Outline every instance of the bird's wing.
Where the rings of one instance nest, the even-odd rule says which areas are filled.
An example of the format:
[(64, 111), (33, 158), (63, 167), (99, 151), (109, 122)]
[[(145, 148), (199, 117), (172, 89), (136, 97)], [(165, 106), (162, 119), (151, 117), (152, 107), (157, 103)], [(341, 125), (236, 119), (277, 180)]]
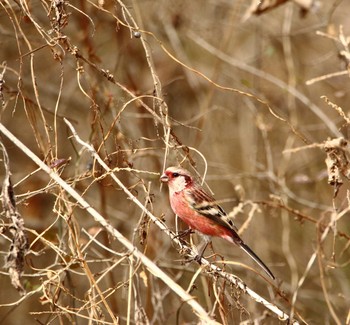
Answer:
[(223, 209), (219, 205), (215, 203), (215, 199), (210, 195), (205, 192), (200, 186), (194, 186), (190, 191), (186, 191), (185, 195), (192, 208), (199, 214), (212, 220), (219, 225), (220, 225), (231, 231), (233, 241), (242, 248), (272, 279), (276, 279), (272, 273), (266, 265), (262, 261), (243, 241), (240, 237), (237, 232), (237, 228), (233, 224), (232, 220), (228, 219), (227, 215)]
[(201, 215), (206, 217), (214, 221), (220, 225), (234, 232), (238, 236), (236, 233), (237, 229), (234, 225), (232, 221), (228, 218), (226, 213), (221, 206), (217, 204), (214, 198), (203, 190), (200, 186), (194, 186), (190, 191), (186, 191), (185, 195), (187, 198), (192, 208)]

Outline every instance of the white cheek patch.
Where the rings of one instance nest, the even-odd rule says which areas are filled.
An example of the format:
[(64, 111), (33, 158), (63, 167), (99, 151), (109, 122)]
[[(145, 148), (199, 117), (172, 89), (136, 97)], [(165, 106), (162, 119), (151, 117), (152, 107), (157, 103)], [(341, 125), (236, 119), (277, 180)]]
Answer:
[(185, 189), (185, 188), (187, 184), (184, 177), (180, 176), (178, 177), (173, 179), (173, 192), (179, 192)]

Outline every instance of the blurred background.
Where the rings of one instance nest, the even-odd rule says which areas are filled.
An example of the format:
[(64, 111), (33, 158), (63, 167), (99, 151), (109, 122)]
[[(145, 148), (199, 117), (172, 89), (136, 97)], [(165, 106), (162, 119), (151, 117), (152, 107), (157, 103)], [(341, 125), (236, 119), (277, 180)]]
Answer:
[[(204, 272), (192, 283), (193, 276), (200, 266), (194, 262), (186, 263), (171, 239), (155, 226), (75, 140), (63, 120), (67, 117), (83, 140), (91, 144), (126, 187), (157, 217), (164, 220), (170, 229), (175, 230), (175, 219), (169, 205), (167, 188), (160, 186), (159, 177), (165, 167), (180, 164), (205, 179), (208, 187), (235, 222), (245, 241), (271, 269), (277, 278), (274, 287), (244, 266), (257, 267), (243, 252), (223, 240), (215, 239), (206, 252), (212, 261), (228, 260), (239, 264), (224, 267), (227, 272), (238, 275), (251, 288), (301, 322), (308, 324), (349, 324), (350, 271), (349, 264), (349, 186), (347, 176), (347, 146), (331, 155), (334, 173), (340, 171), (337, 180), (329, 185), (324, 144), (326, 140), (348, 136), (349, 68), (350, 3), (346, 1), (265, 1), (195, 1), (4, 1), (0, 2), (0, 98), (2, 105), (0, 122), (73, 187), (116, 228), (185, 289), (190, 286), (190, 293), (221, 324), (280, 324), (276, 316), (221, 279), (212, 278)], [(122, 324), (197, 324), (200, 320), (186, 304), (144, 266), (131, 258), (125, 248), (107, 232), (59, 186), (42, 171), (8, 138), (0, 136), (8, 154), (18, 211), (23, 218), (29, 244), (21, 282), (27, 294), (22, 296), (12, 285), (4, 262), (11, 245), (10, 223), (3, 210), (1, 223), (0, 324), (67, 324), (112, 323), (111, 318), (92, 281), (103, 275), (97, 284), (110, 309)], [(0, 173), (5, 176), (5, 164)]]

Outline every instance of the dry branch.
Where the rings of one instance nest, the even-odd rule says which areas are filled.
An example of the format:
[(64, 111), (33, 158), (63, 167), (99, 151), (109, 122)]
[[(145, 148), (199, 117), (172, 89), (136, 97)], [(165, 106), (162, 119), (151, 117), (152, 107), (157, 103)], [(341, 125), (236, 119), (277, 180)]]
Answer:
[[(161, 279), (165, 283), (184, 301), (191, 306), (200, 319), (208, 324), (212, 324), (217, 323), (209, 317), (207, 313), (197, 301), (184, 290), (166, 274), (154, 263), (143, 254), (126, 238), (117, 230), (111, 226), (109, 222), (93, 208), (90, 205), (79, 193), (63, 180), (59, 175), (43, 162), (27, 147), (18, 139), (2, 124), (0, 124), (0, 131), (15, 145), (21, 150), (31, 159), (58, 184), (78, 202), (83, 209), (84, 209), (99, 223), (116, 239), (126, 247), (130, 252), (133, 255), (143, 263), (153, 275)], [(153, 219), (158, 219), (148, 211), (143, 206), (116, 177), (112, 174), (113, 177), (135, 203), (149, 215), (152, 215)], [(91, 151), (93, 147), (88, 146)], [(166, 229), (165, 225), (162, 226)]]
[[(142, 253), (126, 238), (117, 230), (110, 225), (87, 201), (80, 196), (78, 192), (63, 180), (58, 174), (45, 164), (27, 147), (18, 139), (2, 124), (0, 124), (0, 131), (32, 160), (68, 193), (99, 223), (115, 238), (127, 248), (134, 257), (140, 260), (148, 269), (153, 275), (159, 278), (166, 284), (184, 301), (191, 306), (200, 319), (208, 324), (216, 322), (211, 319), (201, 305), (166, 274), (161, 269)], [(81, 140), (70, 122), (65, 119), (66, 124), (68, 125), (76, 141), (86, 148), (125, 193), (152, 221), (178, 245), (187, 250), (192, 258), (196, 257), (196, 252), (181, 243), (174, 233), (168, 229), (166, 225), (150, 212), (126, 187), (115, 175), (99, 156), (91, 145)], [(221, 269), (202, 257), (201, 262), (203, 268), (208, 274), (221, 277), (240, 289), (255, 301), (263, 305), (277, 316), (281, 320), (297, 325), (299, 322), (293, 319), (290, 319), (288, 314), (284, 312), (274, 304), (261, 297), (247, 286), (244, 282), (234, 275), (226, 273)]]

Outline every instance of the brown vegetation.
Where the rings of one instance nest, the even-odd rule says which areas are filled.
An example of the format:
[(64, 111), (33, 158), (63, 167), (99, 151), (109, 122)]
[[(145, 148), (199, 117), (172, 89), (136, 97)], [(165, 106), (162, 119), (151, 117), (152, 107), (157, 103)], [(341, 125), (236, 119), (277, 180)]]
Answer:
[[(45, 1), (5, 0), (0, 2), (0, 133), (2, 165), (1, 261), (0, 324), (148, 324), (189, 324), (217, 322), (223, 324), (277, 324), (283, 322), (314, 324), (350, 324), (349, 211), (350, 207), (348, 123), (350, 40), (350, 3), (346, 1), (264, 1), (260, 7), (245, 1), (71, 1), (57, 0)], [(166, 190), (160, 186), (159, 177), (166, 166), (179, 164), (198, 173), (235, 222), (246, 243), (260, 256), (278, 278), (274, 283), (265, 278), (242, 251), (220, 239), (214, 239), (201, 265), (188, 259), (195, 256), (194, 246), (201, 239), (195, 235), (182, 238), (175, 234), (186, 227), (173, 217)]]

